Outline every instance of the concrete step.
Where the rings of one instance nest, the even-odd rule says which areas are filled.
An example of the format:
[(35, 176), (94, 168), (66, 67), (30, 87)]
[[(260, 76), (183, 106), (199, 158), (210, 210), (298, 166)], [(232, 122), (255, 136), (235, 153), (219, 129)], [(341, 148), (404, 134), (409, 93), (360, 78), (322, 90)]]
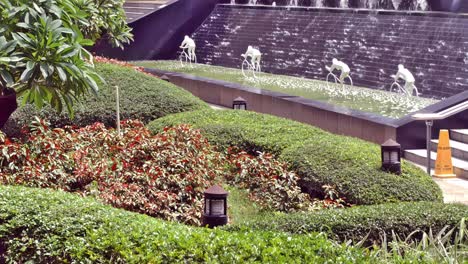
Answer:
[[(421, 165), (424, 166), (426, 165), (426, 156), (427, 154), (425, 149), (417, 149), (413, 150), (405, 150), (404, 157), (408, 160)], [(454, 173), (458, 176), (456, 177), (461, 178), (468, 179), (468, 162), (460, 159), (452, 157), (452, 164), (454, 168)], [(431, 152), (431, 168), (434, 168), (435, 162), (437, 156), (437, 152)]]
[(458, 141), (462, 143), (468, 144), (468, 129), (454, 129), (450, 130), (450, 138), (453, 140)]
[[(468, 161), (468, 144), (453, 140), (450, 140), (450, 144), (452, 155), (452, 157)], [(431, 150), (435, 152), (437, 152), (438, 139), (433, 139), (435, 140), (431, 140)]]
[(129, 23), (137, 20), (159, 9), (160, 8), (164, 7), (164, 5), (160, 3), (154, 2), (144, 3), (146, 2), (127, 2), (123, 5), (127, 18), (127, 23)]

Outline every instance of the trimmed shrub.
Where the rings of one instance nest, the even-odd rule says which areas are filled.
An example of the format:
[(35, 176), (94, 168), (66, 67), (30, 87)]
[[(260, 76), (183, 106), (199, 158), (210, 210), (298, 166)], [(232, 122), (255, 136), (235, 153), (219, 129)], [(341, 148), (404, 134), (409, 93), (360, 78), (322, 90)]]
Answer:
[(302, 189), (314, 197), (325, 198), (324, 185), (334, 186), (341, 197), (345, 197), (347, 202), (355, 204), (376, 204), (401, 201), (442, 201), (442, 192), (435, 182), (421, 170), (406, 162), (402, 163), (402, 175), (396, 175), (380, 171), (380, 148), (375, 144), (355, 138), (335, 135), (314, 127), (297, 122), (264, 114), (260, 114), (248, 111), (236, 111), (226, 110), (222, 111), (204, 110), (176, 114), (155, 120), (148, 125), (149, 129), (155, 132), (161, 131), (164, 127), (184, 123), (192, 124), (195, 128), (200, 128), (211, 144), (215, 145), (222, 149), (226, 149), (230, 146), (237, 146), (251, 152), (259, 151), (274, 153), (290, 164), (292, 169), (296, 170), (301, 179), (300, 184)]
[(174, 113), (209, 108), (206, 104), (188, 92), (174, 85), (143, 73), (139, 72), (133, 68), (105, 63), (96, 63), (96, 70), (104, 79), (106, 83), (100, 85), (100, 89), (97, 96), (90, 94), (81, 99), (79, 104), (75, 105), (75, 116), (72, 121), (66, 113), (59, 113), (50, 107), (46, 107), (41, 110), (37, 110), (33, 105), (26, 105), (18, 108), (6, 124), (2, 130), (10, 137), (18, 137), (22, 127), (29, 124), (34, 120), (34, 116), (38, 116), (49, 121), (53, 127), (61, 127), (68, 125), (86, 126), (98, 121), (108, 126), (115, 126), (116, 119), (115, 114), (116, 109), (115, 94), (115, 86), (120, 86), (120, 110), (122, 119), (138, 119), (146, 123), (157, 118)]
[(404, 239), (412, 232), (416, 230), (420, 230), (428, 233), (430, 228), (435, 235), (446, 226), (452, 228), (457, 227), (462, 218), (468, 218), (468, 206), (460, 204), (448, 204), (429, 202), (407, 202), (405, 203), (396, 203), (366, 206), (359, 206), (343, 209), (322, 210), (314, 212), (267, 215), (260, 219), (250, 222), (245, 222), (232, 226), (228, 226), (224, 229), (231, 230), (260, 230), (281, 231), (296, 234), (303, 234), (313, 232), (326, 232), (332, 238), (342, 241), (350, 239), (355, 241), (359, 241), (367, 237), (366, 241), (381, 242), (384, 233), (389, 241), (392, 237), (392, 230), (401, 238)]
[(212, 144), (217, 146), (221, 149), (226, 149), (231, 146), (237, 146), (241, 149), (253, 153), (257, 151), (266, 152), (278, 155), (285, 149), (297, 144), (303, 143), (305, 139), (321, 134), (331, 135), (329, 133), (317, 128), (298, 122), (265, 114), (261, 114), (250, 111), (236, 111), (228, 110), (218, 111), (207, 109), (207, 110), (187, 112), (173, 115), (158, 119), (148, 124), (148, 128), (154, 133), (161, 131), (167, 126), (172, 126), (183, 123), (190, 124), (197, 128), (201, 129), (204, 135)]
[(70, 263), (74, 262), (87, 263), (249, 263), (380, 263), (374, 255), (365, 250), (327, 240), (325, 235), (318, 234), (294, 235), (284, 233), (255, 231), (237, 232), (228, 232), (217, 229), (196, 228), (168, 222), (106, 206), (90, 198), (83, 198), (72, 194), (44, 189), (34, 189), (22, 187), (0, 186), (0, 262)]
[(439, 188), (436, 183), (421, 170), (403, 160), (401, 176), (381, 171), (380, 148), (376, 145), (347, 137), (324, 135), (316, 135), (306, 140), (303, 144), (291, 148), (285, 149), (281, 156), (284, 160), (288, 161), (301, 177), (301, 185), (306, 192), (314, 196), (323, 196), (323, 185), (333, 185), (340, 195), (346, 197), (348, 202), (354, 204), (375, 204), (402, 201), (440, 201), (442, 196)]

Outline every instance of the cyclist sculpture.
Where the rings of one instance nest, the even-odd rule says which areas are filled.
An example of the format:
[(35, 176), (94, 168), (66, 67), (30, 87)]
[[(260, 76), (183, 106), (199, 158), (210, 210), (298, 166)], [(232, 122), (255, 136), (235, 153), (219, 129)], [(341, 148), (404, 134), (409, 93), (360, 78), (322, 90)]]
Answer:
[[(349, 66), (345, 63), (336, 59), (337, 58), (333, 58), (331, 67), (325, 66), (325, 67), (329, 72), (326, 78), (327, 84), (328, 84), (330, 76), (334, 78), (335, 83), (339, 83), (338, 82), (344, 86), (345, 77), (346, 78), (348, 78), (352, 86), (353, 84), (352, 78), (348, 75), (350, 74), (350, 70)], [(340, 71), (341, 71), (339, 79), (333, 72), (336, 69)]]
[[(184, 38), (183, 42), (181, 43), (180, 47), (182, 50), (180, 54), (179, 59), (181, 63), (182, 67), (185, 60), (186, 64), (188, 61), (191, 65), (192, 62), (196, 63), (196, 57), (195, 50), (196, 46), (194, 40), (190, 38), (187, 34)], [(187, 49), (187, 52), (185, 52), (185, 49)]]
[[(408, 96), (412, 96), (414, 92), (415, 96), (419, 96), (419, 92), (414, 84), (415, 83), (415, 79), (411, 72), (407, 69), (402, 64), (398, 64), (398, 71), (396, 75), (392, 75), (391, 77), (393, 77), (394, 81), (391, 86), (391, 91), (395, 91), (401, 93), (403, 93)], [(404, 88), (398, 83), (398, 79), (402, 78), (405, 82)], [(397, 87), (395, 90), (395, 86)]]
[[(241, 55), (244, 59), (242, 63), (242, 72), (245, 78), (246, 77), (247, 77), (246, 71), (251, 71), (254, 77), (256, 77), (255, 72), (260, 72), (261, 70), (260, 64), (261, 60), (261, 54), (259, 50), (252, 47), (253, 46), (248, 46), (248, 48), (245, 54), (241, 54)], [(251, 57), (251, 61), (249, 62), (247, 57)]]

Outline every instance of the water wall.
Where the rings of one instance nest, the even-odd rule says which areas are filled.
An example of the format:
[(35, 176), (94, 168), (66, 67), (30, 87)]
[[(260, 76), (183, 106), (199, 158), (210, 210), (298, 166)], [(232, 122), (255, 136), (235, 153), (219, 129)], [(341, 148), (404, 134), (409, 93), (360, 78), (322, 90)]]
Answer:
[(389, 89), (393, 80), (390, 76), (396, 73), (398, 64), (403, 64), (414, 74), (419, 91), (424, 97), (444, 98), (457, 94), (468, 89), (468, 15), (432, 12), (386, 11), (348, 9), (230, 5), (218, 4), (211, 14), (193, 35), (197, 45), (197, 60), (202, 63), (239, 68), (242, 61), (240, 55), (246, 51), (248, 44), (258, 47), (262, 53), (262, 71), (278, 74), (284, 74), (324, 80), (327, 74), (326, 65), (330, 65), (333, 58), (339, 59), (350, 65), (353, 84), (376, 89)]
[[(427, 0), (298, 0), (298, 6), (317, 7), (327, 7), (350, 8), (358, 8), (379, 9), (402, 10), (426, 10), (430, 9)], [(262, 5), (272, 5), (274, 1), (276, 6), (281, 6), (294, 5), (296, 2), (289, 0), (257, 0), (255, 4)], [(249, 0), (223, 0), (219, 2), (222, 3), (249, 4)]]
[(291, 5), (313, 7), (323, 7), (346, 8), (360, 8), (375, 9), (398, 10), (412, 10), (435, 11), (457, 12), (458, 10), (467, 11), (468, 1), (460, 0), (295, 0), (297, 1), (291, 0), (221, 0), (220, 3), (241, 4), (250, 4), (267, 5), (286, 6)]

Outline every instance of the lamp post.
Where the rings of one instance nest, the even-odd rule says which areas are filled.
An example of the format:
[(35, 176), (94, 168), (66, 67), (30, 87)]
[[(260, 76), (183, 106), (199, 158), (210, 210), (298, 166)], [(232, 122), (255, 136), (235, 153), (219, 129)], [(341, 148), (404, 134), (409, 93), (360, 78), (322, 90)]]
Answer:
[(204, 201), (203, 226), (208, 225), (209, 228), (213, 228), (213, 227), (227, 224), (227, 198), (228, 194), (220, 185), (216, 185), (207, 189), (204, 193)]
[(234, 109), (243, 110), (247, 110), (247, 104), (246, 100), (241, 97), (237, 97), (237, 98), (233, 100), (233, 104), (232, 108)]
[(401, 174), (401, 145), (395, 141), (391, 139), (390, 139), (381, 145), (381, 148), (382, 170), (397, 174)]

